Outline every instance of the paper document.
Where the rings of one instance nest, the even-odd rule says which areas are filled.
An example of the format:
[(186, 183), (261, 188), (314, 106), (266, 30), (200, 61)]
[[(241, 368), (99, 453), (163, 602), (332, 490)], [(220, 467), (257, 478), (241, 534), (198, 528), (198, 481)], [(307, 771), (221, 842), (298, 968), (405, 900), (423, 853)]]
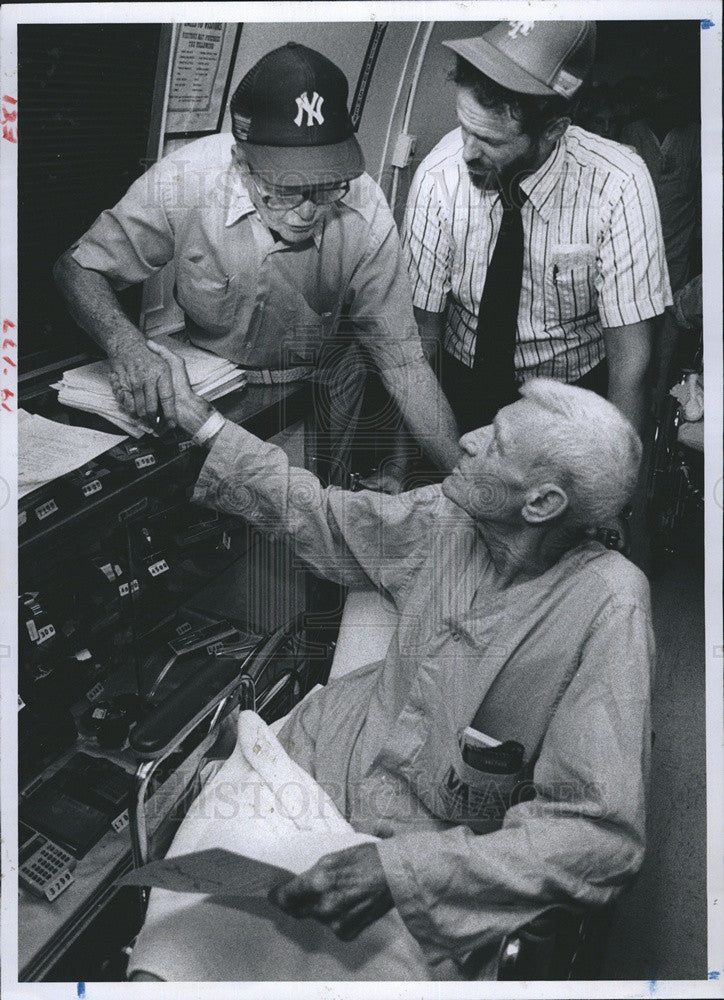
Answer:
[(123, 885), (152, 886), (178, 892), (242, 897), (266, 896), (271, 889), (294, 878), (294, 873), (287, 869), (219, 848), (213, 848), (152, 862), (121, 877), (116, 884)]
[[(114, 423), (128, 434), (136, 438), (151, 432), (151, 428), (124, 410), (116, 401), (109, 381), (110, 367), (108, 361), (99, 361), (64, 372), (61, 382), (52, 385), (58, 390), (60, 403), (88, 412), (95, 413)], [(190, 383), (194, 391), (206, 399), (213, 400), (242, 387), (246, 382), (245, 372), (233, 363), (177, 337), (160, 336), (154, 340), (184, 359)]]
[(48, 482), (80, 467), (124, 440), (125, 436), (59, 423), (20, 409), (18, 413), (18, 494), (20, 498)]

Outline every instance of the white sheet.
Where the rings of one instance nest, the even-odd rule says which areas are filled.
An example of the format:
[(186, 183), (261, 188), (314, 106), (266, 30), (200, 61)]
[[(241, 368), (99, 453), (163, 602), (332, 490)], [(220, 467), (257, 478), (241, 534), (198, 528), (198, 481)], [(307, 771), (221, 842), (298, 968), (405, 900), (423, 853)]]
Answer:
[[(366, 929), (354, 942), (343, 943), (317, 921), (291, 919), (263, 899), (241, 900), (153, 890), (145, 922), (130, 960), (129, 973), (142, 970), (166, 980), (182, 981), (399, 980), (426, 980), (433, 977), (421, 951), (395, 909)], [(326, 853), (375, 838), (354, 832), (318, 784), (291, 760), (267, 725), (255, 713), (245, 712), (239, 715), (237, 746), (231, 756), (203, 790), (179, 830), (168, 855), (172, 856), (218, 845), (301, 873)]]
[(19, 498), (48, 482), (80, 467), (124, 440), (125, 436), (110, 434), (91, 429), (58, 423), (20, 409), (18, 413), (18, 494)]

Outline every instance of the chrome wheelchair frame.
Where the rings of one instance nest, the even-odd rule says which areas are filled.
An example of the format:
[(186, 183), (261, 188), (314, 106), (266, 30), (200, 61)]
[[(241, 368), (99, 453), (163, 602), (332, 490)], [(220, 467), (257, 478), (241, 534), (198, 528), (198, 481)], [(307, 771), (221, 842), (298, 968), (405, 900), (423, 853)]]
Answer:
[[(319, 678), (324, 679), (324, 665), (330, 654), (322, 644), (305, 641), (309, 615), (299, 615), (273, 633), (258, 640), (250, 651), (248, 643), (221, 645), (198, 673), (154, 709), (135, 727), (130, 736), (130, 745), (138, 761), (129, 811), (133, 862), (136, 868), (151, 860), (152, 840), (147, 813), (150, 792), (163, 767), (196, 737), (187, 759), (192, 762), (182, 775), (181, 790), (165, 787), (163, 783), (154, 790), (162, 795), (165, 808), (175, 813), (175, 819), (164, 832), (154, 831), (153, 835), (166, 847), (183, 817), (184, 808), (200, 789), (201, 770), (208, 760), (221, 760), (230, 752), (235, 736), (230, 722), (235, 709), (251, 709), (270, 722), (285, 715)], [(322, 670), (304, 672), (312, 660), (322, 664)], [(158, 854), (160, 844), (153, 844), (153, 853)]]

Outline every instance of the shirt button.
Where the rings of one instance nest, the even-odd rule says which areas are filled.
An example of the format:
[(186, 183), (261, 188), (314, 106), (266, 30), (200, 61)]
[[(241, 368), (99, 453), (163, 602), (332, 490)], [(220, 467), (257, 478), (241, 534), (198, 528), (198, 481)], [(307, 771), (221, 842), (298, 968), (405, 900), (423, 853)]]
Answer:
[(453, 632), (452, 635), (453, 641), (457, 642), (460, 641), (461, 635), (457, 632)]

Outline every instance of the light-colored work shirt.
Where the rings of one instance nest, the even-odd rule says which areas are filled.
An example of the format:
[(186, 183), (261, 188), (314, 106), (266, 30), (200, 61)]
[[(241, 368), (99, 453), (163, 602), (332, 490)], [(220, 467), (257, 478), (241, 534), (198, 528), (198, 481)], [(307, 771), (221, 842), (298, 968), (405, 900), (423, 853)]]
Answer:
[(226, 133), (197, 140), (165, 157), (138, 179), (115, 207), (103, 212), (74, 248), (73, 257), (82, 266), (102, 273), (117, 291), (145, 279), (173, 260), (175, 268), (175, 296), (186, 314), (186, 330), (192, 342), (246, 367), (277, 370), (316, 364), (324, 341), (336, 332), (342, 315), (350, 318), (358, 338), (381, 371), (421, 360), (422, 352), (410, 300), (409, 283), (394, 221), (381, 190), (367, 174), (351, 182), (349, 193), (333, 207), (320, 232), (301, 246), (290, 246), (275, 238), (254, 210), (230, 151), (235, 139)]
[[(194, 501), (249, 519), (258, 527), (290, 541), (301, 559), (320, 575), (351, 585), (381, 587), (395, 602), (400, 621), (385, 660), (348, 674), (301, 702), (279, 735), (288, 753), (323, 786), (356, 830), (386, 836), (377, 846), (397, 910), (431, 962), (460, 961), (480, 946), (491, 946), (551, 904), (601, 905), (617, 893), (639, 867), (644, 849), (644, 789), (650, 748), (649, 695), (653, 651), (648, 584), (642, 573), (621, 555), (590, 540), (571, 550), (544, 574), (501, 591), (492, 588), (490, 555), (472, 519), (443, 495), (438, 484), (397, 496), (323, 488), (309, 471), (290, 467), (285, 453), (229, 423), (220, 431), (195, 486)], [(474, 788), (461, 756), (459, 734), (476, 716), (479, 729), (497, 741), (517, 740), (524, 747), (525, 765), (514, 777), (537, 796), (511, 805), (512, 789), (490, 774)]]
[[(520, 183), (526, 197), (521, 210), (524, 235), (524, 257), (515, 351), (516, 373), (523, 380), (541, 375), (575, 383), (605, 357), (602, 329), (633, 324), (660, 315), (671, 300), (658, 207), (652, 181), (641, 159), (628, 148), (571, 125), (543, 165)], [(416, 307), (432, 312), (445, 312), (444, 348), (454, 357), (471, 368), (474, 360), (478, 310), (503, 213), (498, 192), (482, 192), (473, 185), (462, 157), (463, 141), (459, 127), (444, 137), (418, 167), (408, 198), (403, 235)]]

